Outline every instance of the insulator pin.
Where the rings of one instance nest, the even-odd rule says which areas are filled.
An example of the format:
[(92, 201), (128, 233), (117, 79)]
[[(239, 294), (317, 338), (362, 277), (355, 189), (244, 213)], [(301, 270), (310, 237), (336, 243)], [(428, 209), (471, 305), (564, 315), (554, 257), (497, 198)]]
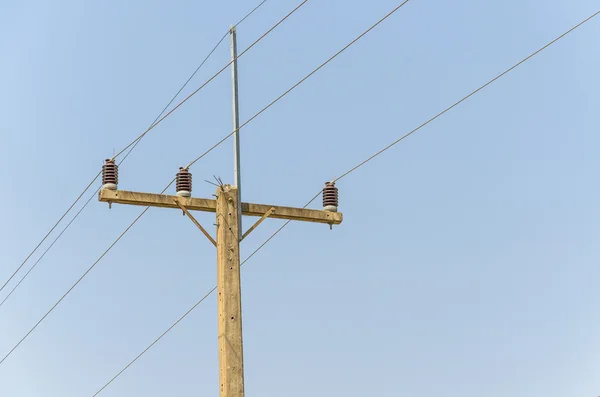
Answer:
[(176, 175), (176, 191), (178, 196), (185, 197), (190, 197), (192, 190), (192, 175), (185, 167), (179, 167), (179, 171)]
[(102, 185), (103, 183), (102, 189), (117, 190), (118, 182), (118, 166), (113, 159), (106, 159), (104, 164), (102, 168)]
[(331, 212), (337, 212), (338, 208), (338, 190), (335, 186), (335, 182), (326, 182), (323, 191), (323, 210)]

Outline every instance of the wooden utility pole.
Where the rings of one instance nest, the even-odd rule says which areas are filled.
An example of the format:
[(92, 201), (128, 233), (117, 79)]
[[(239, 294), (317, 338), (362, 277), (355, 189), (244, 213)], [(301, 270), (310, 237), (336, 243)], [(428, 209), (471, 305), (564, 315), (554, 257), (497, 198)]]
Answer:
[[(268, 217), (272, 218), (334, 225), (341, 224), (343, 217), (340, 212), (238, 202), (238, 188), (226, 184), (217, 188), (216, 199), (211, 199), (115, 190), (117, 185), (99, 191), (99, 201), (111, 204), (119, 204), (177, 209), (183, 211), (217, 249), (218, 330), (220, 389), (220, 397), (244, 397), (241, 297), (240, 266), (240, 242)], [(212, 238), (209, 233), (193, 216), (190, 211), (216, 212), (216, 239)], [(240, 238), (240, 226), (238, 220), (238, 209), (241, 209), (242, 215), (260, 217)]]

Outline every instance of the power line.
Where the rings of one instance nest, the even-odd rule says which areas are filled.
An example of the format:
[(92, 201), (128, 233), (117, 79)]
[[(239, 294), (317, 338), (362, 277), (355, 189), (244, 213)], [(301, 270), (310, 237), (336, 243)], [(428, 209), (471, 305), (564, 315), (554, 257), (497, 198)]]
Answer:
[[(341, 176), (334, 179), (333, 181), (338, 181), (345, 177), (383, 153), (403, 140), (432, 122), (485, 88), (501, 78), (541, 52), (557, 42), (572, 32), (600, 14), (600, 9), (568, 30), (546, 44), (490, 80), (443, 110), (420, 125), (402, 136), (390, 144), (345, 172)], [(288, 221), (281, 226), (277, 231), (251, 255), (252, 256), (286, 226), (290, 222)], [(318, 197), (319, 192), (311, 201)]]
[(1, 302), (0, 305), (1, 308), (4, 304), (14, 292), (21, 284), (27, 277), (36, 266), (44, 257), (54, 245), (57, 241), (69, 227), (77, 218), (95, 196), (94, 193), (87, 201), (76, 214), (67, 225), (47, 248), (34, 264), (19, 281)]
[[(70, 206), (33, 250), (0, 288), (0, 293), (22, 268), (32, 256), (50, 235), (96, 181), (102, 172), (99, 172)], [(227, 31), (195, 70), (149, 126), (148, 130), (152, 128), (184, 89), (222, 43), (229, 33), (229, 31)], [(0, 308), (8, 298), (19, 286), (33, 269), (62, 235), (70, 226), (79, 215), (87, 206), (93, 197), (95, 197), (100, 189), (99, 187), (82, 207), (74, 217), (61, 232), (24, 276), (3, 300), (0, 304)], [(143, 137), (142, 135), (133, 141), (133, 145), (128, 145), (129, 149), (119, 163), (120, 164), (127, 158), (140, 142)], [(268, 1), (264, 0), (248, 13), (238, 22), (234, 26), (238, 26), (243, 22), (263, 5)]]
[[(98, 395), (107, 387), (112, 383), (123, 373), (140, 358), (158, 342), (195, 309), (198, 306), (212, 294), (216, 291), (217, 287), (216, 286), (209, 291), (187, 311), (180, 317), (156, 339), (124, 367), (112, 378), (99, 389), (92, 397), (96, 397)], [(291, 221), (288, 220), (275, 232), (239, 265), (242, 266), (273, 238), (273, 237)], [(319, 195), (317, 195), (312, 199), (302, 208), (305, 208), (313, 202)]]
[[(406, 0), (399, 5), (335, 54), (286, 91), (240, 126), (238, 130), (253, 120), (313, 75), (352, 45), (410, 1)], [(113, 247), (135, 224), (146, 212), (150, 207), (146, 207), (142, 212), (108, 248), (88, 269), (75, 283), (50, 309), (34, 326), (5, 356), (0, 362), (1, 365), (12, 353), (41, 323), (79, 283)], [(249, 47), (240, 54), (237, 58), (241, 56), (276, 27), (280, 24), (309, 0), (305, 0), (278, 22)], [(152, 125), (155, 126), (191, 97), (215, 77), (215, 75), (178, 105)], [(233, 134), (233, 132), (202, 155), (190, 163), (190, 166), (196, 162), (205, 155)], [(144, 136), (150, 129), (149, 129), (114, 157), (116, 157), (122, 153), (129, 147)], [(174, 178), (165, 188), (161, 193), (162, 194), (174, 183)]]
[[(407, 137), (472, 96), (536, 55), (576, 29), (593, 18), (600, 14), (600, 10), (556, 38), (530, 55), (492, 79), (438, 114), (378, 152), (350, 169), (335, 180), (340, 180)], [(201, 303), (218, 288), (214, 287), (201, 299), (197, 302), (182, 316), (146, 348), (137, 356), (131, 361), (108, 382), (91, 397), (95, 397), (122, 374), (124, 372), (186, 317)], [(257, 248), (242, 262), (240, 266), (247, 262), (251, 258), (268, 243), (292, 221), (288, 220)], [(320, 190), (303, 208), (305, 208), (313, 202), (321, 193)]]
[[(157, 117), (150, 126), (149, 129), (153, 127), (158, 121), (160, 117), (164, 114), (167, 109), (174, 101), (193, 78), (202, 67), (208, 60), (229, 34), (228, 30), (221, 38), (192, 74), (191, 75)], [(233, 26), (237, 27), (256, 11), (263, 5), (265, 4), (267, 0), (264, 0), (248, 13), (238, 22)], [(122, 162), (128, 157), (131, 152), (139, 143), (144, 134), (134, 140), (135, 144), (134, 143), (121, 161)], [(122, 152), (127, 149), (124, 149)]]
[(147, 207), (135, 220), (130, 226), (126, 228), (124, 232), (119, 236), (88, 269), (69, 289), (51, 308), (30, 330), (5, 356), (0, 362), (1, 365), (12, 353), (39, 325), (62, 301), (87, 275), (95, 266), (130, 229), (141, 217), (148, 209)]
[(358, 36), (336, 53), (321, 64), (274, 100), (264, 107), (236, 129), (222, 139), (204, 153), (190, 163), (186, 168), (191, 166), (225, 141), (236, 132), (252, 121), (292, 91), (337, 57), (367, 34), (376, 27), (396, 12), (411, 0), (405, 0), (382, 18)]
[(98, 395), (115, 380), (133, 364), (159, 341), (178, 324), (182, 320), (189, 314), (201, 303), (206, 299), (215, 291), (217, 287), (215, 287), (210, 291), (196, 303), (182, 316), (156, 339), (134, 359), (128, 364), (120, 371), (109, 381), (98, 390), (92, 397), (96, 397)]
[[(30, 330), (5, 356), (0, 362), (1, 365), (12, 353), (43, 321), (64, 299), (87, 275), (122, 238), (151, 207), (146, 207), (134, 220), (119, 236), (100, 256), (68, 290), (62, 296), (47, 312)], [(170, 186), (174, 182), (172, 181), (163, 190), (160, 194), (163, 194)]]
[[(69, 289), (50, 309), (30, 330), (6, 355), (0, 362), (1, 365), (18, 347), (64, 299), (87, 275), (114, 246), (137, 222), (146, 212), (151, 207), (146, 207), (140, 214), (108, 248), (103, 253), (86, 271)], [(309, 0), (305, 0), (301, 3), (271, 28), (239, 55), (236, 59), (240, 57), (269, 33), (272, 31)], [(167, 117), (182, 104), (190, 98), (213, 79), (217, 76), (215, 75), (181, 102), (175, 107), (156, 122), (154, 126)], [(115, 156), (116, 157), (122, 153), (138, 140), (142, 139), (143, 137), (151, 128), (144, 133)], [(174, 178), (163, 190), (161, 194), (165, 192), (172, 184), (175, 180)], [(231, 64), (232, 60), (228, 65)]]
[[(252, 121), (280, 100), (330, 62), (376, 27), (410, 1), (406, 0), (399, 5), (386, 15), (332, 56), (295, 84), (249, 119), (207, 151), (190, 163), (188, 168), (222, 143), (236, 131), (240, 129)], [(309, 0), (305, 0), (288, 14), (239, 55), (238, 58), (250, 49), (254, 45), (308, 1)], [(67, 293), (50, 310), (46, 315), (47, 316), (66, 296), (89, 272), (116, 243), (124, 235), (121, 235), (108, 249), (99, 260), (95, 262)], [(194, 94), (211, 81), (217, 75), (215, 75), (168, 113), (160, 119), (155, 125), (165, 118)], [(149, 208), (148, 206), (128, 227), (126, 231), (132, 227)], [(18, 343), (20, 344), (29, 334), (34, 329), (43, 321), (45, 315), (24, 338)], [(129, 147), (144, 136), (149, 130), (141, 135), (128, 146)], [(175, 179), (173, 179), (165, 188), (162, 193), (170, 187)], [(117, 157), (127, 149), (127, 147), (118, 153), (115, 157)], [(0, 364), (12, 353), (14, 347), (5, 358), (0, 363)]]
[(593, 18), (600, 14), (600, 10), (599, 10), (567, 31), (562, 34), (551, 41), (531, 54), (496, 76), (483, 85), (473, 91), (445, 109), (429, 119), (414, 129), (399, 138), (387, 146), (347, 171), (339, 177), (334, 180), (336, 181), (343, 178), (354, 171), (389, 149), (398, 143), (427, 125), (463, 102), (504, 76), (541, 52)]
[[(411, 0), (406, 0), (391, 11), (344, 47), (287, 90), (277, 98), (250, 118), (237, 129), (238, 130), (253, 120), (305, 81), (355, 43)], [(12, 353), (54, 309), (96, 265), (112, 248), (137, 221), (142, 217), (149, 208), (147, 206), (142, 212), (90, 267), (76, 282), (59, 300), (9, 352), (0, 362), (1, 365)], [(305, 0), (256, 41), (239, 55), (238, 58), (246, 52), (263, 37), (271, 31), (309, 0)], [(190, 163), (189, 167), (226, 140), (226, 139), (234, 133), (232, 132), (202, 155)], [(179, 106), (208, 83), (210, 79), (209, 80), (163, 117), (159, 121), (163, 120)], [(175, 179), (173, 179), (163, 190), (161, 194), (163, 193), (171, 186)], [(126, 147), (114, 157), (119, 155), (127, 149)], [(147, 131), (137, 138), (140, 139), (149, 131)]]
[[(411, 0), (405, 0), (382, 18), (328, 59), (270, 103), (228, 135), (197, 158), (190, 163), (186, 168), (188, 168), (222, 143), (234, 133), (249, 123), (305, 81), (330, 62), (380, 24)], [(137, 356), (96, 392), (93, 397), (98, 395), (159, 341), (211, 294), (215, 291), (217, 287), (215, 287), (197, 302), (182, 316)], [(292, 221), (288, 220), (240, 264), (240, 266), (247, 262), (251, 258), (261, 249), (285, 227)], [(321, 194), (320, 190), (310, 201), (305, 204), (303, 208), (307, 207)], [(173, 183), (173, 180), (166, 189)]]
[(230, 66), (234, 62), (241, 57), (288, 18), (308, 2), (308, 0), (304, 0), (266, 32), (262, 35), (236, 57), (233, 59), (204, 83), (180, 102), (154, 124), (114, 156), (112, 157), (115, 158), (120, 155), (130, 147), (135, 144), (135, 142), (141, 139), (149, 132), (191, 98), (198, 92), (211, 82)]
[(81, 198), (93, 184), (100, 175), (100, 171), (72, 204), (68, 208), (54, 225), (47, 233), (21, 264), (17, 268), (4, 284), (0, 288), (0, 293), (20, 270), (31, 257), (49, 236), (56, 228), (58, 225), (66, 216), (77, 203)]

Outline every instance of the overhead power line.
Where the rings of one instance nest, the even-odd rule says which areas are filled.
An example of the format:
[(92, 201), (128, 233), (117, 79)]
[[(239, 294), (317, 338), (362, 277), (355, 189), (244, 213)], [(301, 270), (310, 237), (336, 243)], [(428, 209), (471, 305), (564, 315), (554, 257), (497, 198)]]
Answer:
[[(351, 168), (335, 180), (340, 180), (382, 153), (442, 115), (513, 70), (542, 51), (558, 41), (579, 27), (600, 14), (600, 10), (587, 18), (570, 29), (506, 70), (455, 103), (442, 111), (419, 126), (401, 137), (375, 154)], [(127, 370), (132, 365), (138, 360), (176, 326), (215, 291), (217, 287), (215, 287), (209, 291), (174, 323), (122, 369), (91, 397), (95, 397)], [(243, 265), (267, 244), (291, 222), (288, 220), (246, 258), (240, 265)], [(303, 208), (307, 207), (321, 194), (320, 190)]]
[(149, 132), (175, 111), (182, 105), (190, 99), (207, 85), (211, 82), (230, 66), (234, 62), (240, 58), (282, 23), (308, 2), (308, 0), (304, 0), (285, 16), (281, 19), (266, 32), (256, 40), (236, 57), (224, 66), (216, 73), (198, 88), (180, 102), (154, 124), (114, 156), (112, 157), (115, 158), (119, 156), (130, 147), (135, 144), (135, 142), (141, 139)]
[[(411, 0), (406, 0), (399, 5), (337, 52), (282, 94), (237, 128), (200, 156), (191, 162), (187, 167), (188, 168), (222, 143), (236, 132), (249, 123), (313, 75), (322, 68), (355, 43)], [(188, 315), (201, 303), (216, 290), (216, 286), (197, 302), (182, 316), (156, 339), (146, 348), (97, 391), (93, 396), (94, 397), (98, 395), (149, 350)], [(288, 220), (252, 253), (242, 262), (240, 266), (244, 264), (269, 242), (285, 227), (292, 221)], [(320, 194), (320, 190), (310, 201), (305, 204), (303, 208), (307, 208)], [(172, 180), (168, 186), (163, 191), (163, 192), (170, 187), (174, 180)]]
[[(165, 112), (168, 108), (175, 100), (183, 90), (190, 82), (194, 78), (197, 73), (208, 60), (229, 34), (229, 31), (227, 31), (216, 44), (196, 69), (190, 76), (173, 97), (153, 122), (148, 128), (148, 130), (154, 126)], [(256, 11), (263, 5), (265, 4), (267, 0), (264, 0), (254, 8), (248, 13), (240, 20), (233, 26), (237, 27)], [(134, 140), (135, 144), (132, 145), (121, 161), (121, 163), (127, 158), (134, 148), (138, 145), (141, 140), (141, 137), (139, 137)]]
[(390, 144), (347, 171), (335, 179), (335, 181), (339, 180), (361, 167), (376, 157), (380, 155), (406, 138), (419, 130), (465, 101), (515, 69), (564, 37), (595, 17), (600, 14), (600, 10), (599, 10), (567, 31), (562, 34), (520, 61), (496, 76), (483, 85), (474, 90), (456, 102), (446, 108), (420, 125), (399, 138)]
[(311, 77), (321, 69), (332, 61), (376, 27), (395, 13), (402, 7), (407, 4), (410, 0), (405, 0), (391, 11), (366, 30), (337, 52), (304, 77), (274, 100), (264, 107), (236, 129), (226, 136), (205, 152), (190, 163), (186, 168), (188, 168), (198, 161), (225, 141), (235, 133), (252, 121), (287, 95), (292, 91)]
[(25, 274), (0, 303), (1, 308), (4, 304), (15, 291), (27, 277), (31, 272), (44, 257), (54, 245), (57, 241), (77, 218), (95, 196), (94, 193), (87, 201), (59, 234), (36, 261), (33, 265)]
[[(119, 377), (123, 373), (140, 358), (157, 343), (187, 316), (198, 306), (212, 294), (216, 291), (217, 287), (216, 286), (209, 291), (187, 311), (180, 317), (156, 339), (131, 361), (97, 391), (92, 397), (96, 397), (98, 395)], [(241, 263), (240, 266), (242, 266), (273, 238), (276, 234), (288, 224), (292, 220), (288, 220), (275, 232)], [(308, 207), (319, 195), (319, 193), (302, 208)]]
[[(82, 192), (63, 214), (37, 245), (0, 288), (0, 292), (4, 289), (22, 268), (68, 214), (97, 180), (101, 174), (99, 171)], [(227, 36), (230, 31), (227, 31), (195, 70), (149, 126), (146, 132), (153, 128), (158, 121), (193, 78), (213, 54)], [(79, 215), (87, 206), (91, 200), (98, 192), (100, 188), (98, 188), (92, 195), (68, 224), (24, 276), (4, 299), (0, 304), (0, 308), (8, 298), (19, 286), (33, 269), (52, 247), (70, 226)], [(124, 149), (121, 153), (127, 149), (129, 149), (119, 163), (120, 164), (126, 159), (137, 146), (145, 134), (142, 134)], [(243, 22), (263, 5), (265, 4), (267, 0), (263, 0), (240, 20), (234, 26), (238, 26)]]
[[(114, 246), (137, 222), (146, 212), (150, 207), (146, 207), (139, 215), (125, 230), (103, 253), (69, 289), (50, 309), (25, 335), (6, 355), (0, 362), (1, 365), (18, 347), (43, 321), (70, 293), (87, 275)], [(272, 31), (308, 1), (309, 0), (305, 0), (284, 17), (239, 55), (236, 59), (243, 55), (245, 53), (269, 33)], [(192, 96), (217, 76), (215, 75), (181, 102), (175, 107), (156, 122), (154, 126), (163, 120)], [(116, 157), (124, 152), (128, 148), (132, 146), (136, 141), (143, 138), (150, 129), (141, 135), (129, 145), (115, 156)], [(174, 178), (163, 190), (161, 194), (165, 192), (172, 184), (175, 180)], [(232, 61), (227, 65), (230, 65)]]
[(143, 355), (149, 350), (169, 332), (182, 320), (215, 291), (217, 287), (215, 287), (211, 290), (203, 297), (197, 302), (182, 316), (156, 339), (134, 359), (129, 363), (121, 370), (109, 381), (98, 390), (92, 397), (96, 397), (98, 395), (115, 380)]
[(50, 235), (56, 228), (59, 224), (66, 216), (77, 203), (81, 198), (93, 184), (100, 175), (100, 171), (84, 190), (68, 208), (50, 230), (46, 234), (42, 239), (30, 253), (22, 263), (17, 268), (8, 279), (0, 288), (0, 293), (8, 284), (20, 270), (31, 257)]

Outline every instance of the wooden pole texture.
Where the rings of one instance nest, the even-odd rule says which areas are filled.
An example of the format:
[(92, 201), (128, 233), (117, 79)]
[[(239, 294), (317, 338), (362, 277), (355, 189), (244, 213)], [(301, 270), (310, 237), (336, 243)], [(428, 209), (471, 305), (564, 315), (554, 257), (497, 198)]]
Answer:
[(218, 332), (220, 387), (220, 397), (244, 397), (243, 349), (242, 330), (241, 293), (240, 264), (238, 210), (238, 196), (236, 187), (225, 185), (217, 190), (216, 216), (217, 226), (217, 266)]

